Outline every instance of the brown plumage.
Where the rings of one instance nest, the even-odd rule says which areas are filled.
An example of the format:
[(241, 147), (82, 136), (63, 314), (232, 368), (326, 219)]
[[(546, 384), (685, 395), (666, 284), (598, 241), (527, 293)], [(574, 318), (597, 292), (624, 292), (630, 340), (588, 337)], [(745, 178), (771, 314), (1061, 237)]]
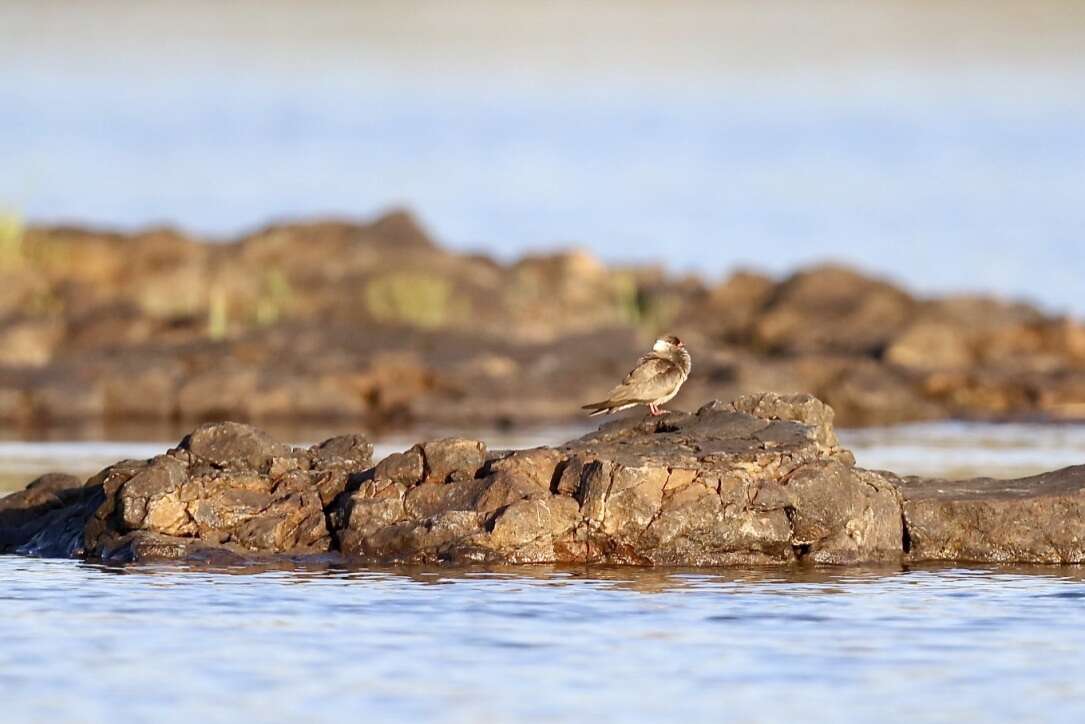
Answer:
[(641, 358), (620, 384), (613, 388), (605, 400), (585, 405), (582, 409), (591, 410), (590, 416), (613, 413), (643, 404), (648, 406), (652, 415), (665, 414), (658, 407), (674, 397), (690, 374), (691, 368), (691, 357), (680, 340), (671, 334), (657, 339), (651, 352)]

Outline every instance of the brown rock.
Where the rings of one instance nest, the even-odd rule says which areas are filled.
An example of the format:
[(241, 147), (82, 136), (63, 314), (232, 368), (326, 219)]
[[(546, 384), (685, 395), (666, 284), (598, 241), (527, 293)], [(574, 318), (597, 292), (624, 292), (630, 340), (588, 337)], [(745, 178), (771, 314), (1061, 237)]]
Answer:
[(485, 444), (479, 441), (459, 438), (447, 438), (423, 443), (419, 448), (423, 454), (426, 482), (443, 483), (452, 480), (462, 480), (474, 478), (484, 465), (486, 456)]
[(824, 266), (801, 272), (781, 284), (755, 327), (755, 342), (770, 351), (793, 353), (827, 353), (874, 354), (885, 348), (912, 313), (914, 302), (907, 294), (889, 283), (863, 276), (845, 267)]
[(706, 566), (810, 562), (844, 564), (896, 559), (1065, 563), (1085, 561), (1085, 465), (1017, 481), (900, 479), (891, 474), (855, 468), (851, 452), (839, 448), (832, 426), (833, 411), (811, 396), (764, 393), (702, 406), (696, 413), (618, 419), (564, 446), (497, 454), (487, 461), (483, 444), (473, 440), (447, 439), (423, 443), (370, 467), (371, 445), (361, 436), (341, 436), (304, 451), (293, 451), (246, 425), (222, 424), (199, 427), (174, 451), (147, 461), (122, 461), (82, 484), (66, 476), (49, 477), (0, 502), (0, 547), (34, 555), (76, 555), (113, 560), (184, 559), (242, 561), (269, 555), (323, 555), (333, 550), (353, 560), (419, 563), (450, 562), (582, 562), (647, 565)]
[(51, 374), (38, 380), (26, 393), (29, 403), (31, 416), (38, 422), (56, 423), (101, 418), (105, 411), (105, 398), (103, 388), (99, 381), (92, 376), (73, 369), (61, 375)]
[(1085, 373), (1085, 325), (1020, 304), (982, 297), (915, 299), (895, 285), (840, 266), (807, 268), (782, 281), (744, 271), (719, 284), (668, 274), (656, 267), (613, 268), (580, 251), (533, 256), (511, 263), (441, 249), (409, 213), (396, 210), (366, 223), (335, 219), (273, 225), (230, 243), (207, 244), (168, 228), (129, 233), (59, 227), (26, 229), (0, 277), (0, 418), (31, 423), (117, 419), (298, 421), (303, 418), (346, 419), (373, 426), (568, 423), (580, 404), (605, 392), (660, 331), (675, 332), (688, 342), (696, 370), (673, 406), (689, 408), (694, 399), (729, 398), (763, 389), (814, 393), (836, 408), (838, 424), (861, 425), (946, 417), (1081, 417), (1082, 401), (1066, 378)]
[(106, 481), (107, 501), (96, 514), (97, 524), (88, 527), (88, 548), (103, 557), (116, 557), (116, 551), (127, 548), (134, 534), (148, 533), (173, 539), (196, 539), (210, 545), (231, 544), (241, 549), (265, 553), (309, 553), (329, 550), (330, 540), (319, 495), (302, 470), (274, 482), (264, 475), (233, 466), (234, 472), (189, 475), (189, 469), (181, 462), (166, 455), (151, 461), (126, 480)]
[(308, 456), (314, 469), (320, 470), (331, 468), (348, 467), (354, 469), (363, 470), (372, 466), (373, 445), (365, 436), (358, 434), (350, 434), (332, 438), (310, 448), (308, 452)]
[(564, 456), (558, 451), (550, 448), (541, 447), (532, 449), (517, 451), (491, 461), (488, 469), (493, 473), (504, 473), (512, 477), (525, 482), (543, 491), (549, 491), (552, 486), (558, 465), (564, 460)]
[(203, 424), (181, 441), (179, 448), (219, 468), (248, 469), (254, 470), (267, 469), (274, 457), (288, 457), (292, 453), (289, 447), (272, 439), (267, 433), (251, 426), (232, 422)]
[(499, 471), (488, 477), (482, 489), (474, 502), (474, 508), (483, 513), (492, 513), (522, 500), (533, 498), (549, 498), (549, 490), (539, 486), (528, 476), (522, 476), (506, 471)]
[(908, 535), (908, 555), (911, 560), (1040, 563), (1085, 563), (1085, 466), (1076, 466), (1027, 478), (1012, 480), (977, 479), (954, 481), (907, 478), (899, 481)]
[(10, 321), (0, 326), (0, 365), (14, 366), (41, 367), (45, 366), (51, 361), (54, 351), (64, 338), (65, 330), (62, 321), (55, 318), (23, 318)]
[(966, 369), (975, 362), (975, 353), (969, 340), (970, 333), (958, 326), (942, 321), (924, 321), (910, 325), (890, 344), (885, 354), (886, 361), (899, 367), (922, 372), (937, 370), (951, 370)]
[(826, 448), (834, 448), (839, 445), (833, 427), (834, 409), (812, 396), (803, 394), (781, 395), (774, 393), (761, 393), (742, 397), (731, 403), (734, 410), (760, 418), (769, 419), (792, 420), (814, 429), (816, 442)]
[(404, 503), (407, 513), (415, 518), (422, 519), (437, 515), (445, 511), (454, 510), (473, 510), (477, 500), (485, 491), (489, 483), (485, 481), (472, 479), (470, 480), (454, 481), (446, 484), (434, 483), (426, 483), (413, 487), (407, 492)]
[(10, 552), (30, 541), (48, 522), (55, 512), (72, 504), (73, 500), (83, 494), (82, 481), (70, 475), (59, 473), (48, 473), (29, 483), (25, 489), (0, 498), (0, 552)]
[(249, 417), (249, 402), (256, 396), (259, 376), (256, 370), (225, 362), (210, 369), (189, 373), (181, 384), (177, 394), (177, 410), (181, 418), (189, 420), (213, 419), (225, 417)]
[(579, 509), (573, 499), (556, 496), (547, 499), (539, 498), (519, 501), (507, 507), (495, 520), (487, 544), (494, 549), (511, 551), (508, 560), (514, 563), (550, 562), (568, 557), (555, 550), (555, 544), (564, 541), (568, 546), (573, 532), (580, 521)]
[(388, 481), (407, 486), (411, 486), (420, 482), (425, 474), (425, 466), (421, 448), (415, 447), (403, 453), (393, 453), (378, 463), (374, 472), (374, 479), (381, 481)]
[(836, 461), (823, 466), (805, 467), (791, 476), (784, 487), (790, 503), (785, 510), (789, 515), (792, 532), (791, 545), (799, 547), (801, 553), (815, 562), (837, 564), (884, 559), (891, 560), (899, 558), (902, 549), (903, 529), (897, 492), (891, 483), (882, 475), (870, 471), (858, 470)]
[(737, 272), (722, 284), (712, 288), (704, 301), (687, 311), (688, 320), (684, 319), (685, 324), (704, 329), (707, 333), (727, 342), (748, 344), (761, 311), (770, 300), (777, 286), (775, 281), (764, 275), (748, 272)]

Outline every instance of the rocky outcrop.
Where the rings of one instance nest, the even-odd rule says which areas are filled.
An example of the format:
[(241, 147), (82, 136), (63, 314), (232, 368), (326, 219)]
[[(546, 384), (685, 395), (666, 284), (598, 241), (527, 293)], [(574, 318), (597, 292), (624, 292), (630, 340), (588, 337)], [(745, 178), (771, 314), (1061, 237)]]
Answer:
[(1017, 480), (976, 479), (955, 481), (910, 478), (897, 481), (903, 497), (903, 508), (908, 532), (907, 547), (909, 558), (918, 561), (951, 561), (1041, 563), (1085, 563), (1085, 468), (1084, 464)]
[(1084, 562), (1085, 546), (1085, 466), (1014, 481), (915, 479), (856, 468), (852, 454), (837, 444), (832, 409), (812, 396), (763, 393), (704, 405), (695, 412), (619, 419), (560, 447), (490, 452), (482, 441), (454, 438), (427, 441), (373, 463), (371, 445), (360, 435), (341, 436), (304, 450), (285, 446), (252, 426), (216, 422), (198, 427), (176, 447), (150, 460), (119, 462), (82, 483), (68, 476), (47, 476), (0, 502), (0, 546), (5, 552), (129, 561), (168, 559), (239, 561), (270, 556), (339, 557), (359, 562), (456, 563), (592, 563), (679, 566), (902, 561)]
[(509, 425), (570, 420), (584, 400), (599, 399), (662, 330), (680, 335), (693, 352), (696, 371), (675, 404), (716, 398), (729, 399), (758, 390), (811, 391), (834, 407), (842, 424), (863, 425), (948, 417), (1085, 419), (1085, 324), (1023, 305), (982, 297), (920, 298), (885, 280), (839, 266), (812, 266), (781, 280), (743, 271), (720, 283), (670, 276), (657, 267), (611, 268), (584, 252), (571, 251), (504, 262), (443, 250), (409, 214), (395, 211), (366, 224), (331, 220), (269, 226), (230, 243), (208, 244), (175, 231), (159, 229), (130, 234), (60, 227), (30, 228), (20, 234), (0, 273), (0, 422), (46, 426), (57, 422), (237, 419), (277, 425), (334, 418), (363, 421), (370, 428), (417, 423)]
[[(79, 479), (69, 475), (53, 473), (45, 475), (29, 483), (25, 489), (0, 499), (0, 552), (41, 552), (46, 555), (63, 556), (71, 555), (79, 549), (82, 528), (87, 510), (88, 493)], [(38, 536), (49, 539), (51, 544), (38, 546), (31, 542)]]
[[(254, 428), (236, 423), (215, 423), (199, 427), (176, 448), (148, 461), (122, 461), (105, 469), (78, 488), (39, 492), (35, 487), (0, 501), (10, 516), (23, 512), (11, 529), (0, 524), (0, 537), (18, 552), (34, 555), (81, 555), (109, 560), (144, 560), (160, 558), (243, 558), (252, 554), (312, 555), (329, 552), (332, 540), (323, 511), (346, 489), (353, 474), (371, 467), (372, 445), (357, 434), (335, 438), (306, 450), (289, 448)], [(38, 511), (42, 512), (29, 521), (24, 518)], [(66, 498), (76, 502), (63, 508)]]
[[(481, 456), (481, 443), (457, 439), (427, 444), (378, 465), (358, 490), (344, 494), (333, 517), (342, 553), (352, 558), (413, 561), (597, 562), (648, 565), (717, 565), (790, 562), (803, 558), (827, 563), (898, 558), (901, 544), (901, 521), (895, 492), (878, 475), (854, 470), (850, 453), (837, 447), (829, 408), (811, 397), (760, 396), (742, 399), (733, 404), (712, 403), (691, 414), (672, 414), (662, 418), (631, 418), (604, 425), (599, 431), (555, 449), (542, 448)], [(395, 475), (409, 466), (410, 475)]]

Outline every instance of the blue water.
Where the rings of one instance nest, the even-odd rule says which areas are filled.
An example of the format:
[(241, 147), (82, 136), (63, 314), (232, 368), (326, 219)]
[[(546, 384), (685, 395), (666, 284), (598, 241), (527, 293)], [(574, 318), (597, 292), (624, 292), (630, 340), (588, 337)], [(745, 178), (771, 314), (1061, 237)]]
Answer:
[(241, 713), (249, 721), (765, 721), (1081, 721), (1085, 714), (1085, 576), (1076, 568), (882, 570), (878, 569), (680, 571), (525, 568), (488, 571), (414, 570), (277, 570), (244, 575), (170, 567), (111, 569), (78, 563), (0, 557), (0, 690), (6, 721), (237, 721)]
[(812, 12), (797, 3), (784, 10), (725, 3), (590, 5), (475, 2), (451, 6), (324, 3), (302, 7), (281, 2), (165, 5), (135, 12), (129, 3), (58, 7), (56, 3), (0, 4), (0, 203), (35, 221), (67, 220), (130, 227), (159, 222), (226, 236), (277, 218), (327, 213), (363, 215), (396, 203), (415, 207), (440, 239), (454, 247), (483, 249), (503, 256), (578, 243), (612, 260), (664, 261), (671, 269), (717, 274), (744, 264), (779, 272), (810, 261), (839, 258), (891, 276), (924, 291), (985, 290), (1033, 298), (1055, 308), (1085, 312), (1079, 289), (1085, 262), (1085, 67), (1085, 17), (1075, 3), (1043, 1), (1032, 10), (970, 2), (931, 5), (891, 1)]

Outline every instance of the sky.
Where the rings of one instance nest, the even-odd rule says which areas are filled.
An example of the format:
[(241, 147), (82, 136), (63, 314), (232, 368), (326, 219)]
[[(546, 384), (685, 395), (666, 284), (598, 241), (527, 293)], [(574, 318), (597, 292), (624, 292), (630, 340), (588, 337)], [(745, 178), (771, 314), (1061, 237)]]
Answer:
[(740, 266), (780, 273), (821, 260), (845, 261), (895, 279), (920, 292), (990, 291), (1034, 300), (1053, 310), (1085, 314), (1085, 113), (1085, 4), (1070, 2), (829, 2), (815, 3), (701, 2), (391, 2), (81, 3), (0, 1), (0, 206), (34, 223), (81, 223), (129, 229), (165, 224), (225, 239), (275, 220), (331, 215), (363, 218), (395, 205), (412, 208), (444, 245), (507, 257), (576, 245), (615, 262), (662, 263), (675, 272), (720, 276)]

